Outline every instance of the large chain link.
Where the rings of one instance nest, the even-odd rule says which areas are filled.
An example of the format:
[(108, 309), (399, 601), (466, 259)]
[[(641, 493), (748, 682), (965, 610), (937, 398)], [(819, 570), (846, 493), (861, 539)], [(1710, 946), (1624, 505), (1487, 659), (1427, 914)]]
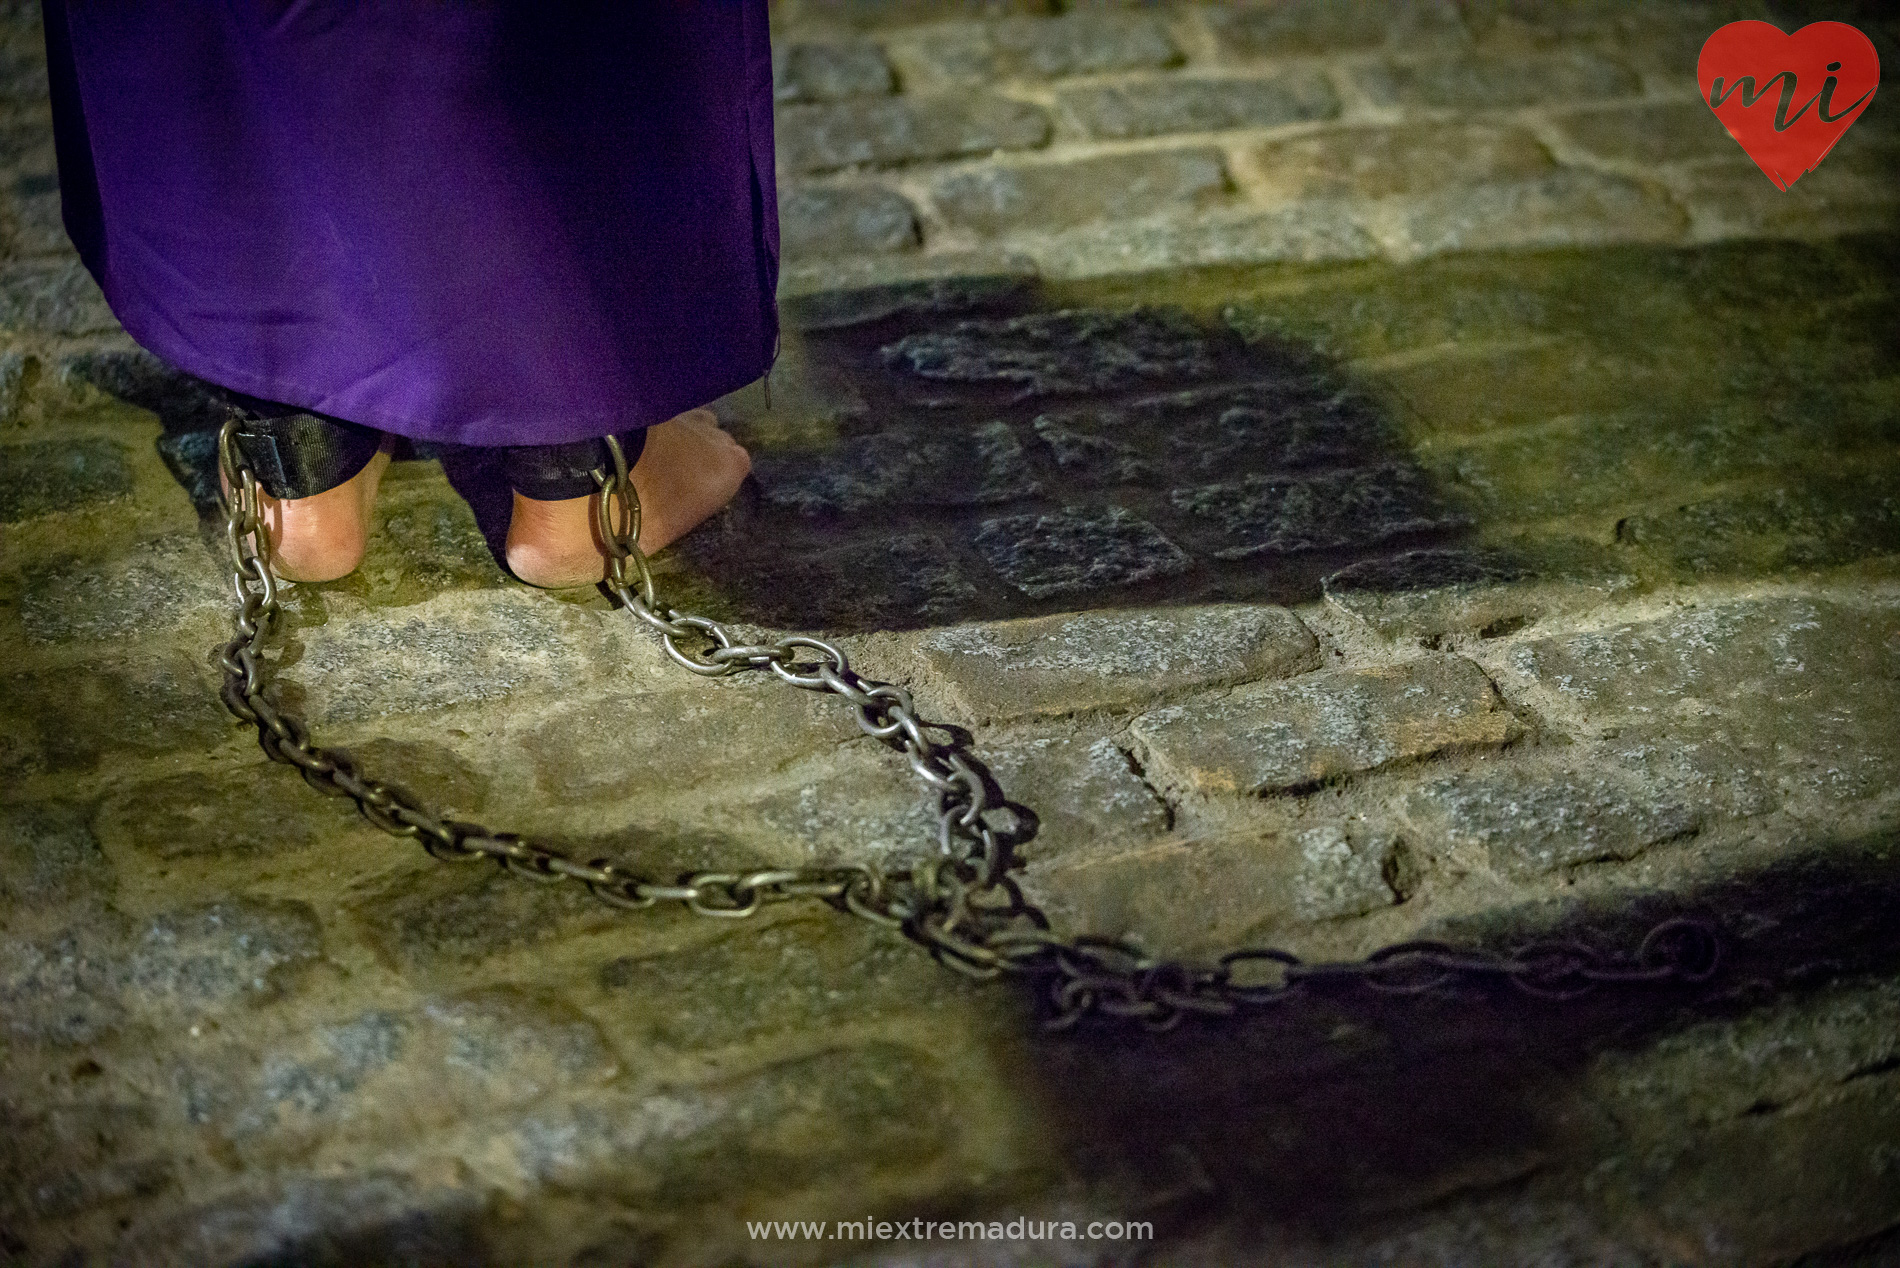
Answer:
[(265, 650), (281, 610), (258, 482), (236, 443), (234, 419), (220, 432), (218, 450), (226, 494), (226, 539), (236, 600), (233, 637), (220, 650), (225, 707), (256, 729), (262, 750), (273, 760), (294, 766), (318, 792), (352, 799), (372, 825), (415, 840), (439, 860), (494, 862), (518, 876), (540, 882), (576, 881), (606, 903), (635, 910), (676, 902), (698, 916), (738, 919), (793, 899), (814, 899), (903, 934), (950, 968), (977, 978), (1018, 977), (1039, 980), (1059, 1030), (1095, 1011), (1166, 1030), (1190, 1015), (1228, 1015), (1242, 1007), (1284, 1000), (1308, 984), (1353, 983), (1384, 993), (1417, 994), (1466, 978), (1502, 980), (1533, 996), (1568, 999), (1606, 984), (1704, 980), (1716, 971), (1720, 947), (1710, 926), (1678, 918), (1655, 926), (1632, 955), (1616, 955), (1579, 941), (1538, 943), (1505, 955), (1420, 941), (1388, 947), (1360, 962), (1311, 963), (1278, 949), (1242, 949), (1203, 967), (1154, 958), (1127, 940), (1056, 934), (1008, 874), (1024, 820), (1003, 801), (988, 773), (947, 728), (921, 719), (906, 688), (858, 676), (839, 647), (800, 635), (765, 644), (743, 642), (722, 623), (661, 606), (639, 541), (640, 508), (622, 448), (608, 436), (612, 468), (597, 472), (596, 522), (607, 553), (606, 586), (628, 612), (658, 634), (670, 659), (706, 678), (764, 669), (792, 687), (838, 695), (855, 709), (859, 729), (901, 753), (935, 799), (936, 851), (902, 874), (867, 863), (840, 867), (691, 872), (663, 882), (603, 858), (585, 862), (515, 834), (440, 818), (399, 787), (364, 775), (346, 753), (314, 744), (304, 724), (268, 699)]

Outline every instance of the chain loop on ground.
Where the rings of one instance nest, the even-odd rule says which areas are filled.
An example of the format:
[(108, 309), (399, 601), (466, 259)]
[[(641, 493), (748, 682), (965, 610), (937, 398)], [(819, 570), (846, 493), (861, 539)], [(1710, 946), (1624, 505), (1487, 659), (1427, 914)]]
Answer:
[(611, 470), (596, 471), (595, 519), (606, 547), (606, 586), (624, 609), (659, 636), (667, 656), (695, 675), (717, 677), (764, 669), (790, 686), (834, 695), (855, 709), (860, 730), (900, 753), (920, 782), (934, 792), (937, 850), (904, 877), (866, 863), (841, 867), (692, 872), (662, 884), (622, 870), (610, 859), (582, 862), (525, 837), (438, 817), (406, 793), (362, 774), (346, 754), (316, 745), (302, 722), (273, 703), (268, 694), (268, 642), (281, 611), (258, 480), (236, 446), (234, 417), (217, 437), (235, 605), (232, 637), (219, 651), (222, 703), (255, 731), (270, 759), (295, 767), (318, 792), (351, 799), (369, 822), (391, 835), (412, 838), (444, 862), (492, 861), (519, 877), (543, 883), (578, 882), (605, 904), (640, 911), (668, 901), (709, 919), (745, 919), (776, 903), (809, 898), (909, 937), (949, 969), (980, 979), (1038, 977), (1053, 1029), (1071, 1028), (1091, 1013), (1126, 1019), (1152, 1030), (1168, 1030), (1191, 1016), (1217, 1017), (1286, 999), (1310, 985), (1345, 983), (1384, 994), (1417, 995), (1462, 980), (1500, 980), (1533, 997), (1569, 1000), (1604, 986), (1703, 981), (1718, 971), (1721, 949), (1714, 929), (1704, 922), (1676, 917), (1652, 927), (1632, 956), (1617, 956), (1577, 941), (1534, 943), (1509, 956), (1429, 942), (1391, 945), (1357, 962), (1312, 963), (1275, 948), (1238, 948), (1206, 967), (1155, 959), (1125, 940), (1055, 933), (1011, 881), (1012, 850), (1027, 834), (984, 819), (993, 810), (1024, 822), (955, 733), (920, 718), (906, 688), (858, 676), (842, 649), (814, 636), (792, 635), (770, 645), (743, 643), (719, 621), (660, 607), (650, 568), (637, 543), (642, 513), (623, 451), (610, 435)]

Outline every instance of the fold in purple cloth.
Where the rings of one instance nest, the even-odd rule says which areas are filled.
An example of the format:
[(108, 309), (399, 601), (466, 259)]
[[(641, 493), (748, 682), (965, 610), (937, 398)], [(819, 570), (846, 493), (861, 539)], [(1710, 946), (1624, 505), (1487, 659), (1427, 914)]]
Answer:
[(768, 369), (776, 343), (777, 224), (772, 154), (771, 73), (764, 0), (568, 5), (505, 1), (434, 4), (336, 0), (272, 3), (141, 0), (132, 4), (45, 2), (44, 11), (66, 227), (118, 317), (138, 342), (185, 371), (234, 390), (417, 438), (483, 445), (554, 444), (649, 426), (746, 384)]

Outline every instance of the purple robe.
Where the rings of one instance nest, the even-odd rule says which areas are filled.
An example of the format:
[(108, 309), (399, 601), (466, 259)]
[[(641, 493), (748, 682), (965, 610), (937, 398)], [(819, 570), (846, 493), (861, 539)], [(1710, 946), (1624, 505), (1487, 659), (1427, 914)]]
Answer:
[(601, 5), (393, 0), (138, 0), (134, 3), (45, 1), (45, 23), (66, 228), (119, 319), (137, 342), (184, 371), (228, 388), (420, 439), (483, 445), (554, 444), (651, 425), (753, 381), (769, 368), (776, 342), (777, 231), (766, 0), (647, 0)]

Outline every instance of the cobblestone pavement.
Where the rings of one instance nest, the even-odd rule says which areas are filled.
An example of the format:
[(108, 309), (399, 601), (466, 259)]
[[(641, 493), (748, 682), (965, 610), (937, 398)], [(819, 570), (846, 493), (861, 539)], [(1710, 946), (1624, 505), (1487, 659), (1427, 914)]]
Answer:
[[(786, 0), (777, 12), (789, 328), (769, 411), (756, 388), (719, 405), (758, 456), (756, 489), (658, 564), (666, 593), (711, 616), (835, 636), (867, 673), (907, 683), (1038, 817), (1020, 880), (1056, 922), (1192, 957), (1254, 942), (1332, 958), (1419, 936), (1501, 948), (1543, 935), (1625, 944), (1663, 916), (1690, 913), (1721, 928), (1729, 961), (1712, 983), (1548, 1002), (1474, 986), (1397, 999), (1322, 990), (1247, 1017), (1154, 1035), (1095, 1025), (1051, 1036), (1011, 987), (966, 982), (898, 939), (813, 905), (737, 922), (608, 909), (568, 889), (437, 862), (306, 790), (220, 713), (213, 662), (229, 593), (208, 541), (203, 394), (129, 345), (61, 237), (34, 14), (13, 12), (0, 41), (0, 606), (0, 1262), (29, 1264), (1696, 1265), (1875, 1265), (1900, 1257), (1900, 726), (1900, 226), (1894, 125), (1871, 113), (1793, 193), (1776, 192), (1695, 101), (1694, 51), (1747, 4), (1299, 1), (1246, 7)], [(284, 687), (321, 736), (455, 812), (651, 870), (921, 857), (930, 823), (904, 766), (831, 703), (766, 682), (692, 680), (592, 592), (538, 594), (496, 569), (493, 486), (423, 458), (391, 469), (370, 559), (344, 582), (291, 589)], [(749, 1237), (746, 1220), (1145, 1220), (1152, 1240), (929, 1242)], [(1898, 65), (1900, 29), (1866, 11), (1785, 4), (1765, 17), (1853, 17)]]

